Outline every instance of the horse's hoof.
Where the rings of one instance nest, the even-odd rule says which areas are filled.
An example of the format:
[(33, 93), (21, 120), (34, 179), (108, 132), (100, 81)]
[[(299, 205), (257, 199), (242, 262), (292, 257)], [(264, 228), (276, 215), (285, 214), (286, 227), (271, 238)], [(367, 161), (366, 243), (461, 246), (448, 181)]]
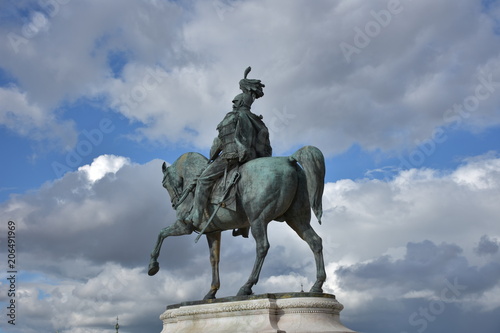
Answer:
[(323, 289), (320, 287), (315, 287), (313, 286), (310, 291), (310, 293), (323, 293)]
[(237, 295), (238, 296), (245, 296), (252, 295), (253, 293), (251, 289), (251, 288), (246, 287), (242, 287), (242, 289), (241, 287)]
[(159, 263), (155, 261), (149, 264), (148, 275), (151, 276), (155, 275), (159, 270)]
[(204, 300), (215, 299), (216, 299), (215, 294), (216, 293), (210, 292), (206, 295), (205, 294)]

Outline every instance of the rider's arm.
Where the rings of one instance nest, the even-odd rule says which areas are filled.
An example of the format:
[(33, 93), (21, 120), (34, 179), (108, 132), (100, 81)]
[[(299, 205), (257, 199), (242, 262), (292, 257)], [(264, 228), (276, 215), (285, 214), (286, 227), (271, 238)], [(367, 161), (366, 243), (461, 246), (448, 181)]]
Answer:
[(213, 142), (210, 152), (210, 161), (212, 161), (216, 159), (222, 150), (221, 149), (221, 145), (222, 143), (218, 136), (216, 137)]

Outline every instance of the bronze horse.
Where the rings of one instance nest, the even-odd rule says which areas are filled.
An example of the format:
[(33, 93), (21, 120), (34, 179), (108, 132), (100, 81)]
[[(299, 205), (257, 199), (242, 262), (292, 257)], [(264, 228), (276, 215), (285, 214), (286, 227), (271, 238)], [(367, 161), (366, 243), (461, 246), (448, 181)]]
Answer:
[[(211, 223), (205, 230), (210, 252), (210, 260), (212, 268), (212, 279), (211, 288), (204, 299), (213, 299), (220, 286), (219, 273), (219, 263), (221, 231), (249, 227), (256, 242), (256, 260), (248, 281), (240, 289), (237, 295), (251, 295), (253, 286), (257, 283), (264, 260), (270, 247), (267, 234), (267, 226), (270, 221), (285, 221), (310, 247), (314, 254), (317, 272), (316, 281), (309, 292), (321, 293), (326, 276), (322, 251), (322, 240), (310, 226), (311, 208), (321, 224), (325, 169), (324, 156), (318, 148), (307, 145), (288, 157), (265, 157), (252, 160), (242, 165), (239, 170), (240, 179), (237, 184), (236, 211), (222, 208), (217, 211)], [(185, 222), (193, 202), (193, 189), (196, 183), (196, 178), (207, 165), (207, 158), (197, 153), (185, 153), (168, 167), (163, 163), (163, 185), (169, 193), (173, 206), (176, 210), (176, 222), (160, 231), (156, 244), (151, 254), (148, 274), (152, 276), (159, 271), (158, 258), (163, 240), (167, 237), (185, 235), (200, 231), (204, 225), (197, 227)], [(210, 216), (218, 206), (209, 204), (205, 215)]]

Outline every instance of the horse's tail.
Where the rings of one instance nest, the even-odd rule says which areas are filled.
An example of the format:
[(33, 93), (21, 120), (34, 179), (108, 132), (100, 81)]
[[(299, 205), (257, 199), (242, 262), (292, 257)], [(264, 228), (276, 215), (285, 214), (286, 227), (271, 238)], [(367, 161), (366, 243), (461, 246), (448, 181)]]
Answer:
[(321, 224), (321, 218), (323, 213), (322, 206), (322, 198), (324, 189), (325, 165), (324, 157), (321, 151), (317, 148), (313, 146), (305, 146), (294, 153), (290, 158), (291, 161), (298, 162), (302, 167), (305, 173), (307, 182), (307, 188), (311, 207), (317, 218), (319, 223)]

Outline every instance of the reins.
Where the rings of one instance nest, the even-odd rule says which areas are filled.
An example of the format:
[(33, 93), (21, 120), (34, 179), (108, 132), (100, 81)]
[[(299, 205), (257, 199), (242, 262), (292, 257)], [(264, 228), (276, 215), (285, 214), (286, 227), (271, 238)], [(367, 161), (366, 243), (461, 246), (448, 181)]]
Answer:
[(167, 172), (165, 176), (167, 178), (167, 182), (172, 185), (171, 186), (174, 193), (175, 198), (172, 198), (172, 207), (176, 210), (193, 190), (196, 186), (197, 181), (199, 177), (199, 175), (194, 178), (183, 190), (179, 195), (178, 188), (173, 184), (175, 184), (171, 179), (170, 174)]
[[(196, 187), (197, 181), (204, 169), (200, 174), (193, 178), (193, 179), (183, 190), (179, 195), (177, 188), (178, 187), (172, 186), (172, 188), (175, 196), (176, 197), (171, 200), (173, 209), (176, 210), (193, 190)], [(174, 182), (172, 182), (170, 178), (170, 174), (168, 172), (165, 176), (170, 184), (174, 184)]]
[[(197, 179), (195, 179), (184, 189), (179, 198), (178, 198), (176, 203), (171, 206), (175, 209), (176, 211), (179, 206), (186, 198), (189, 194), (195, 188)], [(177, 193), (176, 191), (176, 195), (177, 197)]]

